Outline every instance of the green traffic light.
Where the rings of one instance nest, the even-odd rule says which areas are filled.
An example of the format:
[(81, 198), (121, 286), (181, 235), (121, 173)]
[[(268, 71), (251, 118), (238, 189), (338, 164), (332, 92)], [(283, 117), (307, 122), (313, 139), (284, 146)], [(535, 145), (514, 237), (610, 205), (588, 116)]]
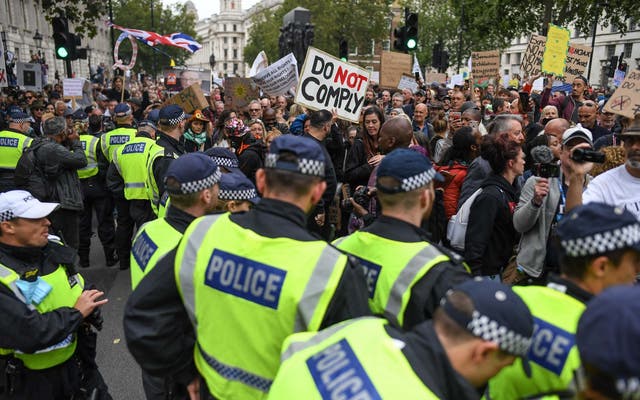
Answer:
[(414, 39), (408, 39), (406, 43), (406, 45), (407, 49), (411, 50), (415, 48), (417, 44), (417, 41)]
[(64, 47), (59, 47), (56, 51), (59, 57), (62, 58), (67, 58), (69, 54), (67, 49)]
[(342, 56), (341, 61), (346, 62), (349, 60), (345, 57), (343, 57)]

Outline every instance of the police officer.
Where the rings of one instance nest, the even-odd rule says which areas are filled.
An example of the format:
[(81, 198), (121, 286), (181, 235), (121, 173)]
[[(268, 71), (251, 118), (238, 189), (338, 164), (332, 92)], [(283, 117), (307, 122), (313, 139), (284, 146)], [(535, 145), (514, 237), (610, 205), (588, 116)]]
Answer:
[(115, 254), (115, 229), (113, 215), (113, 204), (110, 193), (106, 189), (105, 180), (106, 172), (109, 164), (100, 148), (100, 137), (88, 133), (89, 117), (83, 110), (78, 110), (73, 115), (74, 125), (80, 135), (79, 139), (87, 160), (87, 166), (77, 170), (80, 181), (83, 198), (83, 209), (80, 214), (80, 235), (78, 251), (80, 266), (85, 268), (90, 266), (90, 248), (92, 233), (92, 223), (94, 210), (96, 215), (98, 236), (102, 244), (105, 256), (106, 266), (113, 266), (117, 261)]
[(160, 201), (162, 198), (164, 191), (163, 183), (166, 172), (171, 162), (187, 152), (186, 151), (181, 141), (185, 128), (187, 116), (179, 106), (175, 105), (169, 105), (160, 109), (158, 116), (157, 144), (164, 148), (164, 152), (157, 152), (151, 155), (148, 164), (148, 180), (147, 185), (152, 208), (156, 215), (159, 213)]
[(113, 154), (115, 150), (129, 141), (134, 138), (136, 134), (136, 130), (133, 126), (133, 117), (131, 107), (126, 103), (118, 103), (114, 109), (114, 117), (116, 128), (105, 133), (101, 137), (101, 149), (106, 159), (110, 162), (113, 160)]
[(134, 226), (139, 227), (155, 218), (148, 195), (148, 165), (152, 157), (164, 154), (164, 149), (155, 143), (155, 131), (143, 128), (137, 132), (136, 137), (130, 140), (124, 145), (114, 150), (113, 157), (107, 173), (107, 186), (114, 196), (117, 212), (118, 210), (116, 237), (116, 246), (121, 270), (130, 268), (129, 257), (131, 249), (131, 241), (134, 231)]
[(26, 134), (30, 126), (30, 117), (20, 109), (14, 108), (9, 111), (9, 124), (7, 129), (0, 131), (0, 192), (11, 190), (15, 188), (14, 179), (14, 172), (19, 159), (25, 149), (32, 144), (33, 139), (29, 138)]
[(16, 190), (0, 194), (0, 345), (1, 363), (0, 397), (4, 399), (38, 400), (79, 398), (82, 389), (91, 396), (94, 389), (100, 392), (96, 399), (110, 399), (106, 387), (95, 365), (95, 354), (87, 359), (86, 343), (93, 338), (95, 347), (95, 336), (89, 324), (102, 325), (93, 310), (106, 303), (106, 299), (98, 300), (104, 293), (97, 290), (85, 290), (84, 278), (74, 270), (75, 251), (48, 237), (49, 222), (47, 216), (58, 207), (58, 203), (42, 203), (26, 191)]
[[(165, 184), (171, 200), (171, 204), (164, 218), (159, 218), (142, 226), (133, 243), (131, 254), (131, 282), (134, 290), (142, 278), (154, 268), (159, 259), (175, 248), (190, 223), (196, 218), (209, 213), (215, 208), (218, 195), (218, 184), (221, 174), (216, 164), (207, 156), (202, 153), (190, 153), (181, 157), (171, 164), (165, 178)], [(165, 400), (165, 387), (163, 378), (157, 378), (143, 371), (142, 377), (145, 393), (148, 400), (152, 399)]]
[(427, 157), (415, 151), (407, 149), (395, 149), (385, 157), (378, 168), (376, 184), (378, 200), (382, 206), (382, 214), (369, 226), (335, 242), (338, 248), (358, 257), (366, 272), (370, 307), (374, 314), (383, 315), (398, 326), (408, 329), (420, 322), (431, 318), (440, 300), (452, 286), (470, 278), (461, 257), (429, 242), (427, 233), (420, 228), (422, 221), (428, 218), (434, 202), (433, 180), (441, 178)]
[(227, 211), (233, 213), (249, 211), (253, 206), (258, 204), (260, 200), (258, 196), (254, 185), (244, 174), (237, 172), (222, 174), (220, 183), (219, 200), (216, 209), (220, 211)]
[(578, 324), (576, 340), (583, 366), (584, 381), (579, 384), (579, 399), (640, 399), (640, 347), (637, 342), (640, 335), (640, 287), (617, 286), (610, 289), (597, 296), (589, 303)]
[(449, 292), (436, 312), (433, 319), (419, 324), (407, 332), (377, 318), (360, 318), (337, 325), (318, 333), (303, 333), (292, 335), (283, 344), (282, 364), (269, 393), (269, 399), (275, 400), (296, 398), (313, 399), (445, 399), (478, 399), (478, 388), (482, 388), (490, 377), (519, 357), (525, 357), (532, 341), (533, 321), (527, 306), (508, 286), (495, 281), (467, 280)]
[[(130, 351), (143, 368), (157, 376), (168, 376), (190, 386), (191, 393), (200, 384), (193, 369), (193, 361), (203, 379), (202, 390), (218, 398), (264, 398), (277, 371), (280, 346), (287, 335), (301, 331), (314, 331), (352, 317), (367, 314), (366, 291), (361, 270), (354, 268), (345, 255), (312, 235), (305, 229), (306, 215), (320, 199), (324, 190), (324, 155), (319, 145), (309, 139), (287, 135), (277, 138), (271, 145), (265, 168), (257, 172), (257, 187), (265, 196), (255, 208), (245, 213), (216, 215), (199, 218), (190, 225), (177, 249), (166, 256), (139, 284), (126, 305), (124, 320), (125, 334)], [(197, 339), (195, 347), (189, 332), (192, 325)]]
[(569, 389), (574, 377), (574, 371), (580, 367), (580, 360), (575, 343), (575, 334), (579, 319), (588, 301), (609, 287), (622, 284), (633, 284), (640, 269), (640, 224), (630, 211), (599, 203), (591, 203), (574, 209), (559, 222), (557, 229), (561, 247), (560, 276), (551, 275), (549, 284), (545, 287), (539, 286), (513, 287), (532, 311), (537, 327), (532, 348), (528, 356), (532, 367), (532, 378), (524, 376), (517, 362), (511, 367), (505, 369), (489, 382), (487, 398), (496, 399), (533, 398), (544, 393), (556, 394), (562, 397), (572, 397), (573, 393)]

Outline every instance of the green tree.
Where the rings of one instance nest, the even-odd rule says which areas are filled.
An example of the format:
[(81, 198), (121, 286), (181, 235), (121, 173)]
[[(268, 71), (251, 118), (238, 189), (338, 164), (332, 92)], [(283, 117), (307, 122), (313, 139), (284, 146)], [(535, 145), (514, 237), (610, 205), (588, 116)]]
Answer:
[(471, 0), (408, 0), (403, 4), (419, 12), (420, 20), (420, 47), (417, 52), (420, 63), (431, 65), (432, 49), (434, 44), (440, 41), (449, 53), (452, 67), (456, 65), (459, 58), (463, 67), (471, 52), (507, 48), (514, 38), (525, 36), (534, 33), (545, 34), (549, 22), (565, 27), (573, 25), (584, 35), (590, 36), (595, 22), (603, 26), (614, 25), (622, 35), (628, 30), (628, 18), (640, 20), (640, 10), (636, 0), (620, 0), (604, 2), (588, 0), (553, 0), (531, 1)]
[[(181, 32), (191, 36), (196, 40), (195, 28), (196, 16), (186, 11), (185, 5), (175, 4), (169, 7), (165, 6), (159, 1), (153, 0), (154, 14), (154, 23), (152, 29), (151, 22), (151, 0), (122, 0), (114, 4), (114, 23), (123, 27), (152, 31), (164, 35), (176, 32)], [(167, 55), (161, 53), (138, 41), (138, 52), (135, 70), (140, 71), (144, 70), (148, 73), (156, 74), (169, 65), (171, 58), (175, 60), (176, 65), (182, 65), (192, 54), (183, 49), (171, 46), (158, 45), (154, 46)], [(120, 48), (120, 58), (127, 58), (131, 51), (127, 40)]]
[(357, 47), (360, 53), (368, 53), (373, 40), (380, 40), (388, 37), (388, 29), (386, 19), (392, 0), (334, 0), (330, 3), (313, 0), (285, 0), (281, 7), (274, 12), (267, 10), (257, 13), (254, 17), (254, 25), (251, 31), (244, 51), (245, 61), (251, 64), (259, 51), (264, 50), (269, 58), (270, 62), (276, 61), (279, 55), (278, 42), (283, 16), (292, 9), (299, 6), (309, 9), (311, 13), (311, 21), (314, 25), (314, 46), (326, 52), (338, 56), (338, 40), (342, 38), (347, 40), (351, 52)]
[(55, 17), (65, 15), (70, 22), (74, 24), (75, 32), (81, 36), (95, 37), (97, 30), (97, 25), (101, 23), (107, 13), (107, 2), (94, 0), (41, 0), (42, 9), (45, 17), (48, 21)]

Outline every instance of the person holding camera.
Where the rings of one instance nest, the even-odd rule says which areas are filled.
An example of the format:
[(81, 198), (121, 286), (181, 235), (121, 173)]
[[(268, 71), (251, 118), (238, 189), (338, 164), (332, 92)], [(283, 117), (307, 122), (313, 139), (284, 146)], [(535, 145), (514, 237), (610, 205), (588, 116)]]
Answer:
[(575, 127), (564, 131), (559, 165), (553, 163), (552, 151), (547, 147), (547, 156), (541, 151), (532, 151), (535, 163), (532, 169), (534, 176), (525, 182), (513, 218), (513, 223), (516, 230), (522, 234), (516, 259), (518, 275), (514, 278), (516, 282), (525, 282), (529, 284), (545, 284), (548, 272), (558, 270), (559, 266), (557, 243), (554, 239), (556, 225), (568, 211), (580, 203), (581, 194), (591, 178), (588, 174), (594, 164), (590, 162), (576, 161), (574, 153), (580, 149), (587, 150), (593, 147), (591, 132), (579, 124)]

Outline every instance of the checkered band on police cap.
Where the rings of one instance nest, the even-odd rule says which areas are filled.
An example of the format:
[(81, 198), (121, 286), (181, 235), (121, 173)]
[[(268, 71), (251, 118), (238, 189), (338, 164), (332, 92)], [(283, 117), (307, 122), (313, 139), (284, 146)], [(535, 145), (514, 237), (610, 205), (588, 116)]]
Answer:
[(223, 166), (229, 168), (239, 168), (239, 165), (237, 159), (232, 159), (230, 158), (213, 156), (212, 159), (218, 166)]
[(530, 337), (526, 337), (511, 330), (485, 315), (480, 314), (477, 310), (472, 313), (472, 319), (466, 327), (474, 336), (482, 338), (483, 340), (497, 343), (501, 349), (509, 354), (523, 357), (527, 355), (529, 349), (532, 341)]
[(401, 181), (401, 189), (407, 192), (423, 187), (427, 185), (432, 181), (436, 174), (436, 170), (432, 168), (432, 169), (423, 172), (413, 176), (406, 178)]
[(566, 255), (572, 257), (580, 257), (600, 255), (627, 248), (634, 248), (640, 250), (640, 223), (631, 212), (621, 207), (617, 207), (600, 203), (589, 203), (573, 209), (570, 213), (563, 218), (558, 225), (557, 230), (561, 246)]
[(180, 194), (187, 194), (196, 193), (205, 189), (209, 188), (213, 186), (220, 181), (221, 173), (217, 168), (213, 174), (205, 178), (198, 180), (189, 182), (181, 183), (180, 186)]
[[(323, 177), (325, 176), (325, 163), (322, 161), (304, 158), (298, 158), (296, 171), (302, 174)], [(278, 168), (280, 164), (278, 162), (281, 157), (277, 154), (271, 153), (267, 155), (265, 162), (265, 168)]]
[(186, 119), (187, 119), (187, 115), (183, 112), (181, 114), (175, 117), (167, 119), (161, 119), (160, 122), (165, 125), (171, 126), (175, 126), (176, 125), (180, 122)]
[(230, 190), (226, 190), (220, 189), (218, 197), (222, 200), (250, 200), (258, 197), (255, 189), (248, 189)]

